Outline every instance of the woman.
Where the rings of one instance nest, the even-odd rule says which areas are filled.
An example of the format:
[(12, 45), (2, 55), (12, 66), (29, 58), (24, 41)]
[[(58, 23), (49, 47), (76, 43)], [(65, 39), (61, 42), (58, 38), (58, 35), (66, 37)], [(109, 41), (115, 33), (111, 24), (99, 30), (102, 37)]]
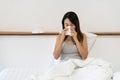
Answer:
[[(65, 61), (71, 59), (86, 59), (88, 55), (87, 39), (85, 34), (81, 32), (80, 27), (79, 20), (77, 14), (75, 12), (69, 11), (71, 12), (67, 12), (63, 17), (62, 22), (62, 29), (63, 29), (61, 34), (57, 36), (55, 47), (53, 55), (55, 59), (58, 59), (60, 56), (60, 60)], [(68, 26), (70, 26), (71, 34), (72, 35), (66, 35), (67, 29), (68, 31)]]

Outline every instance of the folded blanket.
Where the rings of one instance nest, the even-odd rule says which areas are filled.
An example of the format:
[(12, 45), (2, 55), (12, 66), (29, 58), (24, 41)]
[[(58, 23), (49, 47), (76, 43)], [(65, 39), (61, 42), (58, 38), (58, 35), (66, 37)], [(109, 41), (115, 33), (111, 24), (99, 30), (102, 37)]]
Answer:
[[(101, 76), (103, 73), (104, 76), (104, 78), (101, 78), (101, 80), (109, 80), (111, 78), (112, 74), (112, 68), (111, 64), (106, 61), (102, 60), (103, 59), (88, 58), (85, 60), (75, 59), (71, 59), (67, 61), (63, 62), (60, 63), (53, 66), (48, 72), (46, 78), (46, 80), (75, 80), (81, 79), (82, 76), (82, 80), (88, 80), (86, 79), (90, 80), (94, 79), (99, 80), (100, 80), (100, 77), (103, 77)], [(100, 73), (96, 76), (99, 76), (96, 78), (98, 79), (94, 78), (95, 74), (98, 74), (96, 73)], [(89, 79), (86, 77), (85, 78), (85, 74), (87, 76), (88, 74), (90, 75)], [(93, 73), (94, 72), (93, 74), (89, 73), (91, 72), (91, 68)], [(75, 79), (75, 75), (78, 75), (76, 79)], [(84, 77), (83, 79), (83, 73), (84, 75), (85, 73)], [(104, 74), (105, 72), (107, 75)], [(91, 77), (93, 78), (90, 79), (90, 77)], [(82, 71), (82, 75), (81, 73)], [(76, 74), (77, 73), (79, 74)]]

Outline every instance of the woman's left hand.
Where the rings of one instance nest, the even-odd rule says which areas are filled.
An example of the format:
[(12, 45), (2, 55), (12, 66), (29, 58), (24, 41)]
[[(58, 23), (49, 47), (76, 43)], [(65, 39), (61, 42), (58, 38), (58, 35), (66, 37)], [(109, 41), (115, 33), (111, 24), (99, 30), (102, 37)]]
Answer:
[(74, 40), (77, 39), (77, 33), (74, 28), (71, 28), (71, 34)]

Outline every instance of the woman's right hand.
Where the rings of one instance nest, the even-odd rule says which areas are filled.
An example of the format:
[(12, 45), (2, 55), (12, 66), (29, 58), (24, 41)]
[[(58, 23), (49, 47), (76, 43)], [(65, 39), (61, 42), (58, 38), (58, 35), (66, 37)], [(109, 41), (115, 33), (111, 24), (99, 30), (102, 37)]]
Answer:
[(66, 28), (65, 27), (62, 31), (61, 35), (61, 39), (64, 40), (66, 33), (68, 29)]

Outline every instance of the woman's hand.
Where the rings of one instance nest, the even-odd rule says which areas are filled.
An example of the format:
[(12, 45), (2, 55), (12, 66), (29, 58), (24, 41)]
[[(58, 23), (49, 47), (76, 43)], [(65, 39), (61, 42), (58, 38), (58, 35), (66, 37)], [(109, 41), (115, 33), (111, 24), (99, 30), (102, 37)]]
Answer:
[(77, 38), (77, 33), (74, 28), (71, 28), (71, 34), (74, 40), (78, 39)]
[(61, 39), (64, 40), (66, 32), (68, 29), (66, 28), (65, 27), (62, 31), (61, 35)]

